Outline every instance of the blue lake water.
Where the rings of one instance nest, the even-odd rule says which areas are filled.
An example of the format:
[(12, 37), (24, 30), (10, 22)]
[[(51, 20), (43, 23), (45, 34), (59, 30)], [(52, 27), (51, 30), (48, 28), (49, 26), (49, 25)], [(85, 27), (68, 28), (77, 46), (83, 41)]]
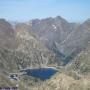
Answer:
[(50, 68), (42, 68), (38, 69), (29, 69), (23, 70), (21, 71), (27, 73), (24, 75), (32, 76), (36, 78), (38, 78), (42, 80), (45, 80), (51, 78), (51, 76), (55, 74), (57, 71), (57, 70)]

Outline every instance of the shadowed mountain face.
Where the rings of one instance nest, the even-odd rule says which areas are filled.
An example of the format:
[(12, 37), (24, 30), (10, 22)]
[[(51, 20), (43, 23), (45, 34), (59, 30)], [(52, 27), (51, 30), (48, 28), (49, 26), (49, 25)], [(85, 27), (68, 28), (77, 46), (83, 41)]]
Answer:
[(46, 45), (49, 49), (53, 50), (55, 48), (54, 43), (59, 43), (63, 41), (64, 39), (65, 41), (65, 39), (68, 35), (71, 31), (72, 33), (72, 31), (75, 27), (74, 28), (75, 24), (71, 24), (69, 23), (64, 19), (59, 16), (55, 17), (57, 18), (48, 18), (40, 20), (36, 19), (38, 20), (32, 20), (31, 22), (31, 26), (30, 30), (37, 34), (39, 36), (40, 40), (42, 40)]
[(60, 52), (64, 53), (66, 56), (67, 56), (74, 52), (79, 52), (83, 49), (82, 48), (86, 47), (86, 46), (88, 42), (89, 40), (90, 42), (90, 22), (88, 21), (85, 22), (78, 27), (75, 31), (71, 32), (68, 36), (63, 42), (59, 44), (59, 48)]
[(64, 19), (59, 16), (58, 16), (54, 18), (49, 17), (51, 18), (41, 19), (40, 21), (39, 19), (31, 20), (30, 22), (21, 24), (18, 24), (19, 27), (23, 27), (29, 30), (31, 31), (29, 32), (33, 32), (37, 34), (40, 40), (44, 43), (45, 43), (45, 44), (48, 48), (53, 50), (54, 44), (55, 42), (59, 43), (66, 39), (66, 38), (68, 35), (70, 33), (76, 28), (77, 24), (73, 23), (69, 23)]

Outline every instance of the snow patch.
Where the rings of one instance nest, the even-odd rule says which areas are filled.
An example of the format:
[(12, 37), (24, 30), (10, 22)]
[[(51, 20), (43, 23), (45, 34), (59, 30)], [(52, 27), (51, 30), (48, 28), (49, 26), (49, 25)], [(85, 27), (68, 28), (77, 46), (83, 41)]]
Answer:
[(26, 25), (28, 25), (32, 26), (32, 21), (28, 21), (30, 22), (26, 22)]
[(56, 25), (53, 24), (52, 26), (56, 32), (57, 27), (56, 26)]

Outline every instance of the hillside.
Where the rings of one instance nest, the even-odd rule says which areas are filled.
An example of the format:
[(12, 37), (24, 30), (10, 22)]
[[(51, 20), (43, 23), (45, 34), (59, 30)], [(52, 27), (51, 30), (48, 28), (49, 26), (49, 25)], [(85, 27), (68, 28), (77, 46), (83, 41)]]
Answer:
[(73, 78), (65, 74), (61, 73), (57, 73), (54, 77), (49, 80), (48, 80), (42, 84), (40, 86), (38, 89), (36, 89), (37, 90), (39, 89), (40, 90), (90, 90), (90, 77), (88, 77), (84, 78), (84, 77), (78, 80), (76, 80)]
[(90, 44), (88, 41), (88, 46), (80, 53), (79, 53), (71, 63), (66, 66), (67, 70), (73, 70), (79, 74), (82, 75), (89, 75), (90, 73)]
[(65, 66), (65, 68), (61, 71), (60, 69), (60, 72), (59, 72), (54, 76), (50, 79), (46, 81), (42, 84), (41, 85), (39, 88), (38, 86), (39, 90), (90, 90), (90, 45), (89, 41), (87, 47), (76, 56), (74, 60)]
[(31, 33), (31, 32), (37, 35), (40, 41), (51, 51), (55, 54), (57, 58), (58, 58), (64, 62), (64, 64), (66, 64), (70, 61), (79, 53), (87, 46), (88, 41), (90, 41), (90, 21), (89, 19), (84, 22), (80, 24), (76, 23), (71, 23), (67, 21), (63, 18), (59, 16), (58, 16), (54, 18), (51, 17), (43, 19), (40, 20), (40, 19), (31, 20), (31, 21), (25, 23), (17, 24), (18, 28), (23, 28), (27, 30)]
[(64, 54), (64, 53), (59, 50), (57, 45), (59, 44), (60, 47), (60, 43), (64, 41), (68, 36), (71, 32), (75, 31), (76, 29), (79, 25), (75, 23), (70, 23), (63, 18), (59, 16), (58, 16), (54, 18), (51, 17), (43, 19), (39, 20), (41, 19), (36, 19), (29, 21), (25, 23), (18, 23), (16, 24), (16, 28), (24, 28), (24, 29), (29, 31), (31, 34), (31, 32), (35, 34), (36, 34), (39, 39), (48, 49), (54, 53), (59, 60), (63, 59), (62, 57), (66, 56)]
[[(1, 66), (0, 67), (4, 69), (5, 68), (3, 67), (7, 67), (5, 69), (9, 69), (8, 68), (13, 70), (17, 68), (14, 67), (20, 68), (31, 67), (35, 66), (33, 67), (44, 67), (50, 64), (52, 64), (56, 61), (54, 60), (57, 60), (54, 54), (44, 46), (44, 43), (43, 45), (41, 41), (40, 43), (40, 41), (36, 36), (35, 34), (31, 33), (28, 32), (28, 30), (24, 30), (22, 27), (22, 29), (16, 28), (16, 30), (14, 30), (12, 29), (10, 24), (9, 23), (5, 21), (5, 24), (7, 25), (3, 25), (2, 20), (1, 23), (3, 26), (0, 26), (1, 29), (0, 30), (1, 31), (0, 35), (0, 39), (2, 39), (2, 43), (1, 44), (0, 42), (0, 46), (3, 46), (0, 49), (0, 56), (1, 60), (0, 58), (1, 63), (0, 61)], [(8, 28), (6, 28), (8, 24), (9, 24)], [(3, 43), (4, 41), (5, 43), (4, 45)], [(12, 34), (10, 37), (11, 32)], [(6, 45), (9, 44), (11, 45)], [(11, 47), (14, 46), (16, 47)]]
[(73, 55), (75, 55), (84, 49), (82, 48), (85, 48), (87, 45), (89, 40), (90, 42), (90, 20), (87, 20), (79, 26), (78, 27), (77, 29), (69, 34), (67, 38), (66, 36), (66, 38), (63, 42), (58, 45), (58, 47), (59, 51), (65, 54), (67, 60), (68, 56)]

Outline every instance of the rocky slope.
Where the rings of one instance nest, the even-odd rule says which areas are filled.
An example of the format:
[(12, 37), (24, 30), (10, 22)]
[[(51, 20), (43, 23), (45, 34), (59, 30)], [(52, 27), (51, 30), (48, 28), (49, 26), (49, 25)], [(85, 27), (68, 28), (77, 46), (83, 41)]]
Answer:
[(60, 52), (65, 53), (63, 54), (67, 57), (65, 58), (68, 59), (68, 56), (76, 55), (78, 53), (82, 50), (84, 49), (82, 48), (85, 48), (90, 40), (90, 20), (85, 21), (83, 24), (82, 24), (79, 26), (78, 27), (75, 31), (71, 32), (68, 36), (62, 43), (58, 44), (58, 48)]
[(32, 67), (46, 67), (48, 65), (53, 65), (54, 62), (54, 66), (57, 59), (54, 54), (43, 45), (40, 41), (35, 34), (27, 32), (29, 31), (23, 28), (22, 29), (20, 28), (16, 28), (16, 30), (13, 30), (11, 26), (7, 21), (3, 20), (1, 20), (0, 23), (0, 41), (1, 39), (0, 48), (0, 68), (4, 70), (4, 69), (9, 71), (13, 71), (18, 70), (23, 68)]
[(76, 80), (73, 78), (65, 74), (61, 73), (57, 73), (54, 77), (47, 81), (42, 84), (41, 85), (38, 89), (34, 89), (37, 90), (90, 90), (90, 77), (89, 76), (87, 77), (82, 77), (81, 79), (77, 80)]
[(40, 83), (40, 86), (36, 87), (35, 87), (32, 89), (30, 90), (35, 90), (33, 89), (38, 90), (90, 90), (90, 43), (89, 41), (87, 47), (76, 56), (73, 61), (69, 63), (64, 67), (66, 68), (64, 68), (50, 79), (45, 81), (42, 83)]
[(18, 24), (18, 27), (21, 28), (27, 29), (31, 32), (33, 32), (38, 35), (38, 37), (41, 41), (41, 42), (45, 44), (45, 45), (49, 50), (53, 51), (56, 56), (63, 60), (66, 65), (70, 60), (71, 60), (80, 52), (87, 46), (88, 41), (90, 41), (90, 21), (89, 19), (85, 21), (85, 22), (81, 24), (75, 23), (70, 23), (61, 17), (59, 16), (58, 16), (54, 18), (49, 17), (51, 18), (42, 19), (40, 20), (38, 19), (32, 20), (26, 23)]
[[(12, 87), (17, 85), (17, 83), (19, 84), (19, 88), (22, 90), (25, 90), (24, 82), (26, 86), (28, 84), (26, 83), (21, 80), (20, 82), (16, 81), (14, 81), (10, 80), (9, 75), (12, 73), (20, 73), (18, 72), (22, 69), (31, 68), (29, 67), (36, 68), (47, 67), (48, 65), (52, 66), (58, 64), (56, 63), (55, 63), (57, 59), (54, 54), (55, 53), (53, 53), (49, 50), (48, 49), (48, 48), (43, 45), (41, 41), (36, 37), (38, 36), (32, 33), (28, 32), (29, 31), (23, 28), (18, 28), (16, 27), (14, 31), (12, 27), (7, 21), (1, 19), (0, 22), (0, 85), (1, 87), (5, 87), (7, 86)], [(31, 82), (32, 79), (33, 85), (35, 80), (36, 79), (33, 79), (29, 77)], [(23, 77), (23, 78), (27, 79), (24, 77)]]
[(56, 42), (59, 43), (63, 41), (67, 36), (71, 31), (72, 33), (72, 29), (73, 30), (75, 25), (73, 24), (72, 26), (69, 22), (68, 24), (68, 21), (67, 21), (61, 17), (59, 16), (58, 16), (54, 18), (49, 17), (51, 18), (48, 18), (40, 20), (36, 19), (37, 20), (32, 20), (30, 24), (31, 24), (31, 26), (30, 30), (37, 34), (38, 34), (39, 38), (44, 42), (45, 42), (45, 43), (49, 49), (53, 50), (54, 46), (55, 41)]
[(77, 72), (78, 75), (89, 75), (90, 73), (90, 42), (88, 42), (88, 46), (76, 56), (74, 60), (66, 66), (67, 71), (71, 71), (70, 70)]
[(78, 26), (78, 24), (74, 23), (70, 23), (61, 17), (59, 16), (58, 16), (54, 18), (49, 17), (49, 18), (39, 20), (39, 19), (32, 20), (28, 22), (24, 23), (20, 23), (15, 26), (17, 27), (18, 25), (18, 28), (23, 28), (30, 31), (30, 33), (32, 32), (36, 34), (37, 34), (38, 37), (41, 41), (50, 51), (54, 52), (54, 53), (59, 59), (65, 56), (63, 52), (59, 51), (58, 46), (59, 45), (60, 47), (60, 43), (64, 41), (72, 31), (75, 31)]
[(45, 46), (38, 38), (34, 33), (29, 33), (29, 31), (23, 28), (20, 28), (16, 27), (16, 32), (17, 30), (16, 37), (18, 45), (17, 49), (15, 50), (23, 53), (27, 56), (28, 56), (27, 60), (24, 61), (28, 61), (30, 62), (26, 62), (30, 64), (29, 67), (31, 66), (31, 68), (34, 64), (34, 67), (38, 67), (36, 66), (42, 67), (46, 66), (50, 64), (54, 64), (53, 63), (55, 64), (55, 60), (57, 60), (57, 59), (54, 54), (55, 53), (53, 53), (49, 50)]

